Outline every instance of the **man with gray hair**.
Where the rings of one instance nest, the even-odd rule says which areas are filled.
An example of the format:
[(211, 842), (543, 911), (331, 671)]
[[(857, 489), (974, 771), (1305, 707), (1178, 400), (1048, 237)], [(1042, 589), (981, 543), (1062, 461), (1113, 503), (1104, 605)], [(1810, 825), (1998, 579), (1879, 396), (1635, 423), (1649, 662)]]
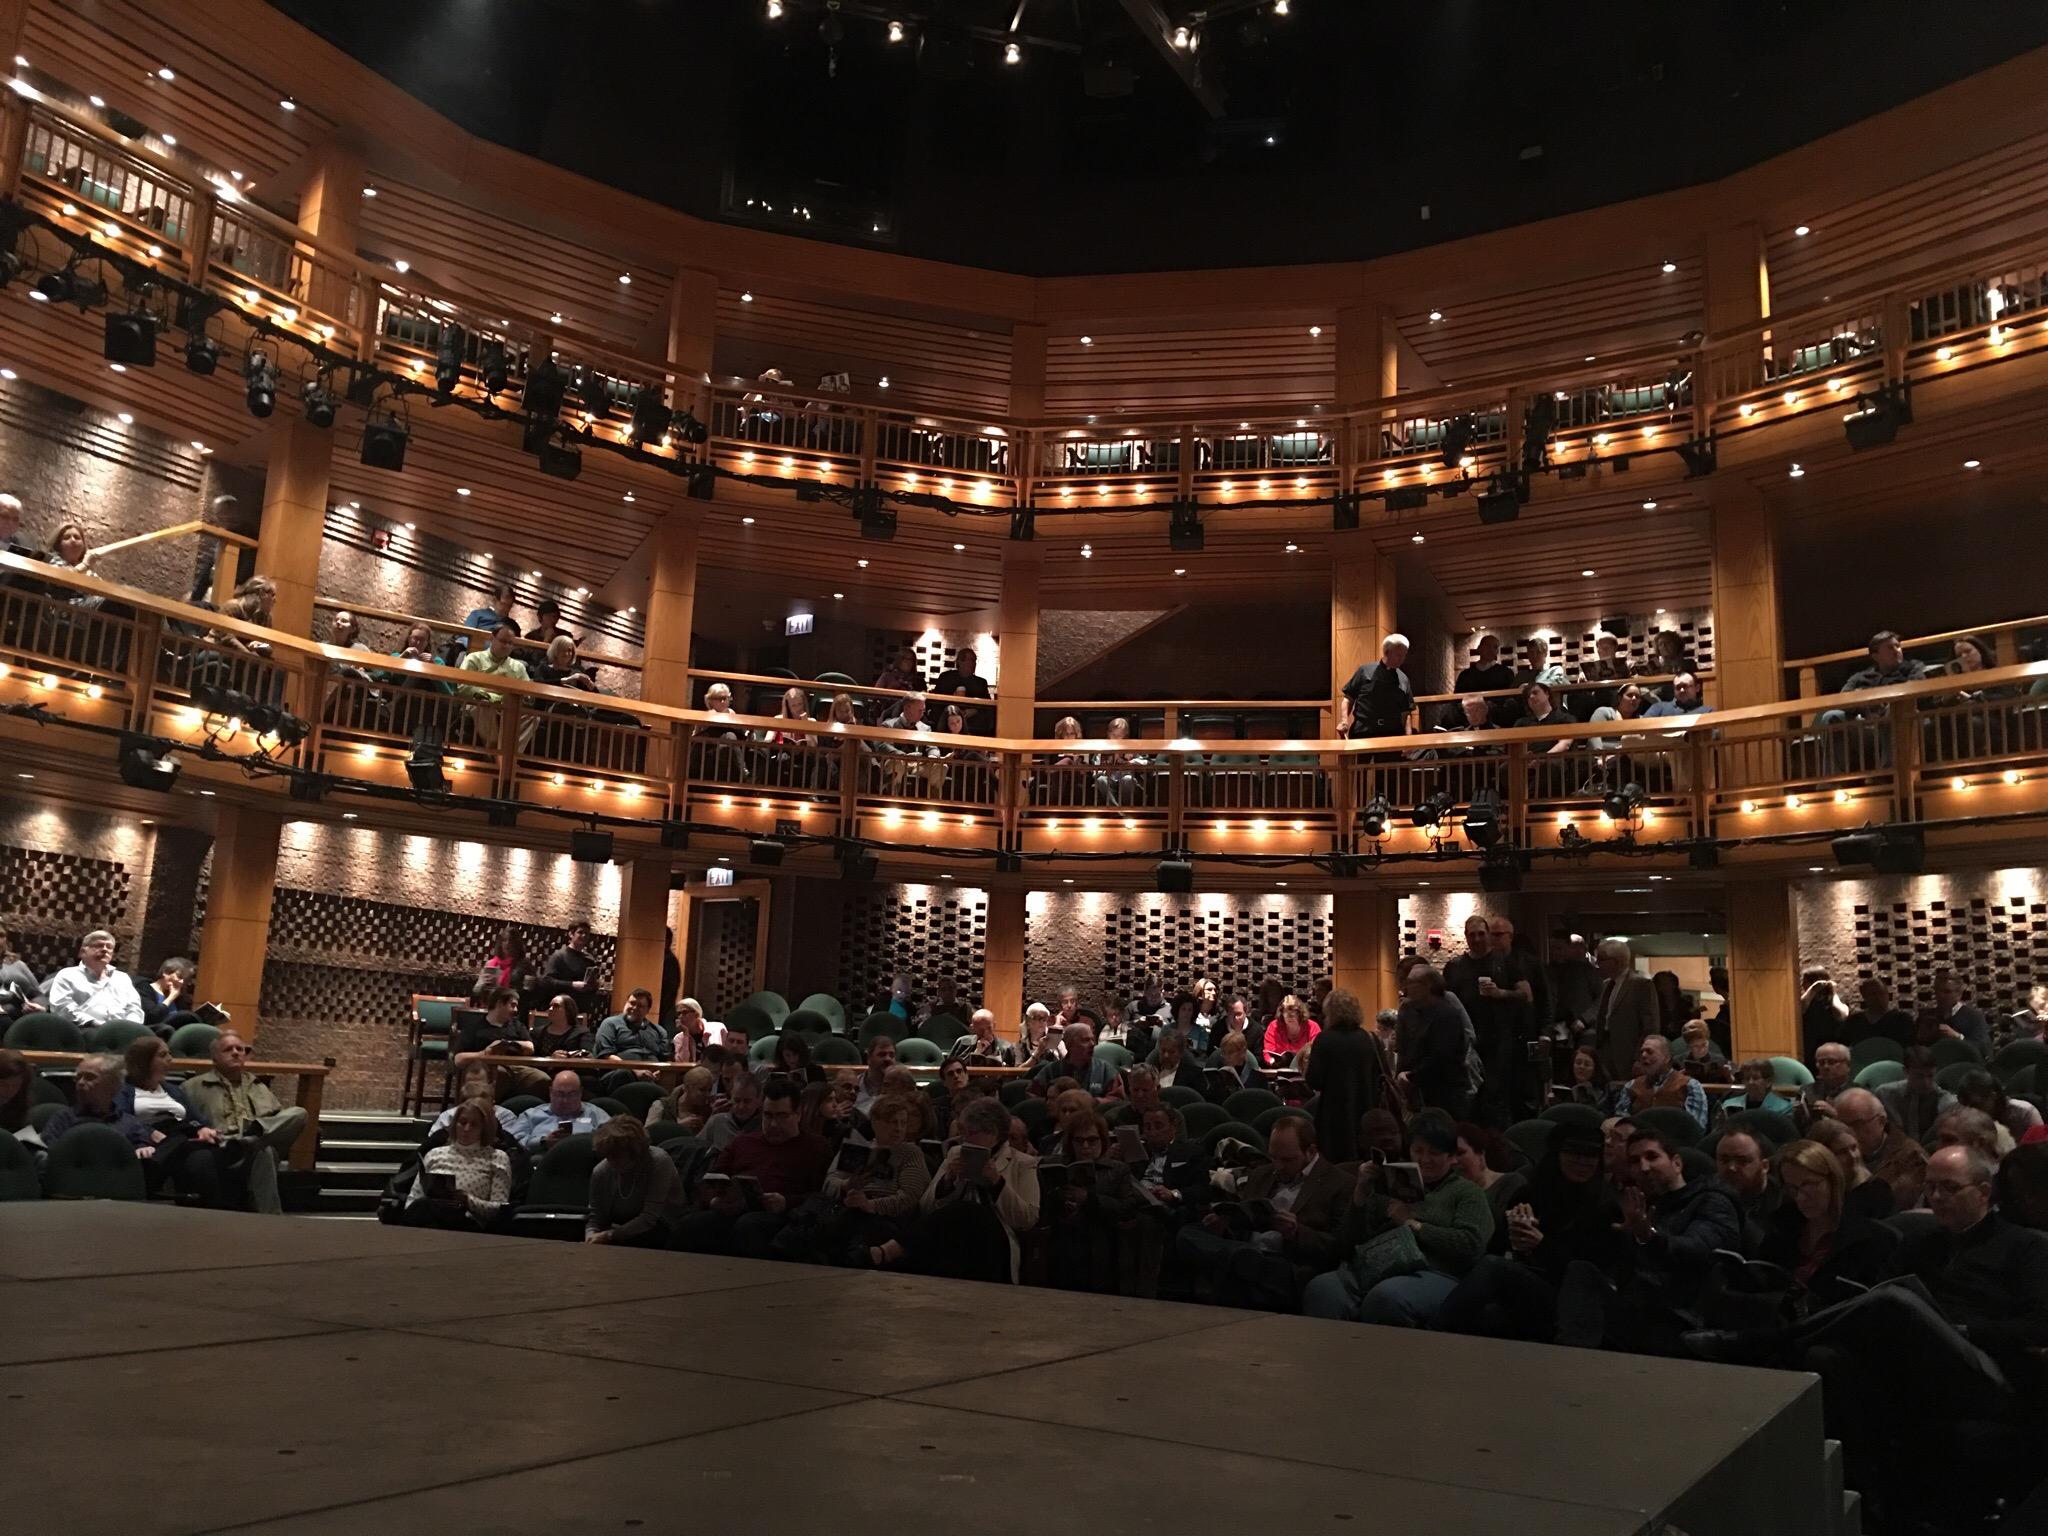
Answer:
[(43, 1129), (44, 1145), (54, 1149), (66, 1132), (83, 1123), (108, 1125), (127, 1140), (141, 1159), (153, 1156), (155, 1136), (133, 1113), (117, 1108), (116, 1101), (125, 1079), (124, 1058), (110, 1054), (90, 1054), (78, 1063), (74, 1084), (75, 1104), (60, 1109)]
[(1118, 1071), (1108, 1060), (1096, 1056), (1094, 1029), (1084, 1021), (1066, 1026), (1064, 1033), (1065, 1055), (1060, 1059), (1047, 1058), (1032, 1078), (1034, 1091), (1041, 1095), (1048, 1091), (1052, 1082), (1061, 1077), (1072, 1077), (1078, 1086), (1098, 1098), (1122, 1098), (1122, 1082)]
[(1662, 1035), (1650, 1034), (1643, 1037), (1635, 1059), (1635, 1074), (1619, 1093), (1615, 1107), (1617, 1115), (1627, 1118), (1652, 1107), (1683, 1108), (1704, 1132), (1709, 1122), (1709, 1106), (1702, 1084), (1674, 1066), (1670, 1044)]
[(1628, 1079), (1644, 1037), (1658, 1031), (1659, 1009), (1653, 982), (1634, 967), (1631, 949), (1624, 939), (1610, 937), (1601, 941), (1595, 949), (1595, 964), (1601, 983), (1591, 1025), (1592, 1043), (1608, 1082)]
[(282, 1213), (278, 1184), (279, 1159), (288, 1154), (306, 1127), (307, 1111), (299, 1106), (283, 1106), (266, 1084), (246, 1072), (249, 1047), (234, 1029), (221, 1031), (211, 1047), (212, 1069), (185, 1082), (184, 1092), (193, 1109), (219, 1131), (224, 1149), (221, 1156), (229, 1168), (242, 1164), (252, 1202), (257, 1212)]
[(1384, 638), (1378, 662), (1359, 665), (1340, 691), (1342, 722), (1340, 734), (1348, 738), (1407, 735), (1413, 707), (1413, 690), (1404, 668), (1411, 647), (1406, 635), (1391, 633)]
[(141, 1024), (145, 1021), (142, 1002), (131, 978), (113, 965), (116, 948), (115, 936), (106, 930), (93, 930), (80, 941), (79, 964), (59, 970), (45, 985), (49, 1011), (86, 1031), (103, 1024), (118, 1022)]
[(1920, 1144), (1892, 1125), (1886, 1107), (1876, 1094), (1862, 1087), (1852, 1087), (1841, 1092), (1834, 1102), (1835, 1117), (1855, 1135), (1865, 1167), (1892, 1190), (1896, 1210), (1912, 1210), (1920, 1204), (1928, 1167), (1928, 1155)]

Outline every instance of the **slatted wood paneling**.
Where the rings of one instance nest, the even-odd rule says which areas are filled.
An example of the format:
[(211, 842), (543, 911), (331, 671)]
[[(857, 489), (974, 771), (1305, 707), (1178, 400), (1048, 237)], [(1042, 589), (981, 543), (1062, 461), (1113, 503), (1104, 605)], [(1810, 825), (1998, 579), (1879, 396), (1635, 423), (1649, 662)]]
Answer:
[(1317, 324), (1321, 336), (1311, 335), (1311, 323), (1223, 328), (1091, 331), (1091, 345), (1082, 345), (1079, 334), (1054, 335), (1047, 343), (1046, 408), (1054, 419), (1118, 412), (1133, 416), (1174, 419), (1184, 412), (1198, 420), (1218, 413), (1259, 415), (1260, 407), (1298, 409), (1334, 400), (1337, 330), (1333, 320)]
[[(1700, 327), (1703, 310), (1703, 263), (1696, 254), (1671, 254), (1676, 271), (1666, 275), (1656, 262), (1519, 291), (1464, 299), (1449, 294), (1400, 315), (1396, 323), (1404, 337), (1444, 385), (1551, 362), (1578, 362), (1583, 355), (1669, 341), (1674, 347), (1685, 333)], [(1432, 309), (1442, 312), (1440, 322), (1428, 319)]]
[[(1009, 409), (1010, 337), (999, 321), (980, 326), (963, 320), (876, 311), (759, 291), (725, 288), (718, 295), (715, 369), (723, 381), (756, 379), (766, 368), (779, 368), (797, 390), (810, 389), (823, 375), (850, 373), (856, 398), (879, 398), (892, 406), (969, 417), (982, 411), (1001, 418)], [(891, 381), (885, 394), (879, 391), (880, 379)]]

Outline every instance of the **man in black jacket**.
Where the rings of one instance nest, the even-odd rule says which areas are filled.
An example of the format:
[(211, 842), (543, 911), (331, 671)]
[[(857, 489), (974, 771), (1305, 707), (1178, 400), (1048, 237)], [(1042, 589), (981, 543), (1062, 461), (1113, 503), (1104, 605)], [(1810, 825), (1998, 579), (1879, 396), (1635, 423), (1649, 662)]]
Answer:
[(600, 979), (597, 959), (587, 949), (591, 930), (588, 922), (579, 919), (570, 923), (566, 931), (565, 943), (550, 956), (543, 969), (541, 991), (551, 997), (566, 989), (576, 1001), (580, 1010), (587, 1014), (595, 1011), (596, 991)]
[(1681, 1354), (1685, 1333), (1697, 1319), (1690, 1315), (1717, 1250), (1739, 1250), (1741, 1219), (1731, 1195), (1716, 1182), (1688, 1183), (1674, 1142), (1660, 1132), (1639, 1126), (1627, 1140), (1628, 1164), (1633, 1183), (1620, 1191), (1621, 1219), (1606, 1269), (1581, 1259), (1568, 1266), (1560, 1291), (1558, 1343), (1590, 1348), (1606, 1347), (1653, 1354)]
[(1358, 666), (1341, 690), (1344, 718), (1342, 734), (1348, 738), (1384, 737), (1408, 734), (1408, 720), (1413, 707), (1413, 689), (1403, 668), (1411, 649), (1406, 635), (1388, 634), (1383, 641), (1380, 660)]

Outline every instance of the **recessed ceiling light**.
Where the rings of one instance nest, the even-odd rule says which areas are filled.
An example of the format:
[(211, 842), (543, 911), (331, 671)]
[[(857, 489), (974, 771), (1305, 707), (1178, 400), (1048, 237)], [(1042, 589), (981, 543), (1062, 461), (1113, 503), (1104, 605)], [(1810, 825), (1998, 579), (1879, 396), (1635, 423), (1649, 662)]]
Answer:
[(412, 533), (417, 531), (415, 523), (408, 521), (402, 525), (407, 532)]
[(1442, 321), (1444, 317), (1442, 312), (1438, 310), (1431, 310), (1428, 315), (1429, 323), (1438, 323)]
[(1810, 232), (1810, 227), (1803, 223), (1795, 228), (1794, 233), (1796, 237), (1806, 237)]
[(1291, 541), (1284, 546), (1284, 552), (1291, 554), (1299, 552), (1299, 545)]
[(1312, 338), (1319, 338), (1322, 333), (1322, 327), (1319, 325), (1312, 325), (1309, 329), (1309, 333)]
[(1581, 571), (1582, 577), (1589, 578), (1596, 576), (1596, 571), (1591, 568), (1586, 568)]
[(126, 365), (118, 362), (109, 365), (111, 370), (117, 373), (125, 373), (127, 370)]
[(957, 542), (952, 545), (955, 552), (959, 552), (964, 551), (966, 547), (965, 543)]
[(165, 133), (161, 135), (162, 142), (168, 147), (175, 147), (178, 141), (175, 136), (169, 133)]
[(869, 560), (865, 558), (861, 558), (856, 561), (858, 567), (862, 569), (868, 568), (869, 564)]
[(410, 269), (408, 262), (402, 259), (393, 263), (394, 269), (401, 274), (407, 273)]
[(1186, 568), (1174, 568), (1173, 572), (1174, 576), (1179, 577), (1185, 576), (1186, 572)]
[(878, 387), (885, 390), (890, 388), (890, 381), (889, 377), (885, 375), (880, 378), (878, 382)]
[(741, 520), (743, 526), (752, 526), (755, 522), (754, 516), (743, 516)]
[(1422, 532), (1418, 532), (1411, 535), (1411, 542), (1415, 544), (1421, 544), (1425, 542), (1426, 537)]
[(1677, 272), (1677, 267), (1676, 263), (1667, 260), (1662, 265), (1662, 272), (1668, 275)]
[(1658, 507), (1658, 502), (1653, 499), (1647, 499), (1642, 504), (1642, 510), (1647, 511), (1655, 511)]
[(1802, 466), (1797, 463), (1793, 463), (1790, 467), (1788, 473), (1789, 477), (1795, 479), (1802, 478), (1805, 472)]
[(103, 109), (106, 105), (105, 99), (97, 95), (92, 95), (88, 98), (90, 103), (93, 107)]
[(116, 418), (124, 425), (132, 425), (134, 421), (134, 417), (131, 413), (125, 412), (119, 412)]
[(378, 196), (378, 189), (372, 186), (365, 186), (362, 192), (363, 197), (373, 199)]
[(630, 273), (621, 273), (617, 280), (620, 285), (625, 286), (630, 286), (632, 279)]
[(739, 300), (743, 303), (750, 303), (754, 302), (754, 296), (750, 290), (742, 293)]
[(461, 497), (467, 497), (472, 494), (470, 488), (466, 487), (458, 487), (455, 493)]
[(11, 368), (0, 368), (0, 380), (12, 381), (18, 378), (17, 372)]
[(1981, 466), (1981, 460), (1974, 458), (1964, 460), (1963, 467), (1967, 470), (1978, 470)]
[(535, 580), (541, 580), (544, 574), (539, 570), (535, 570), (530, 573), (531, 578)]
[(157, 78), (166, 82), (170, 82), (176, 79), (174, 71), (167, 66), (158, 68), (155, 73)]
[(628, 491), (623, 494), (623, 501), (630, 504), (635, 502), (636, 498), (634, 492)]
[(1079, 344), (1083, 346), (1093, 346), (1093, 339), (1092, 335), (1084, 335), (1079, 338)]

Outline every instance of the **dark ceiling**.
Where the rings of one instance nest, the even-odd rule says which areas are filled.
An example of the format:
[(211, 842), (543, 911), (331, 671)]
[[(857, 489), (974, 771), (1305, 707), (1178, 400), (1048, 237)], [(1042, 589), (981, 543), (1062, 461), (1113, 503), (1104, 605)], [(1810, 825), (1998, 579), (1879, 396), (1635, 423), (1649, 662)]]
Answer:
[[(2048, 42), (2048, 6), (2029, 0), (1935, 6), (1921, 0), (1287, 0), (1289, 15), (1274, 15), (1275, 0), (925, 0), (902, 4), (785, 0), (775, 21), (761, 0), (271, 0), (278, 8), (478, 135), (692, 214), (1036, 275), (1367, 258), (1719, 177)], [(1197, 25), (1199, 49), (1177, 57), (1206, 102), (1133, 17), (1148, 10)], [(1021, 38), (1022, 62), (1005, 65), (1002, 38)], [(905, 21), (904, 42), (888, 41), (888, 16)]]

